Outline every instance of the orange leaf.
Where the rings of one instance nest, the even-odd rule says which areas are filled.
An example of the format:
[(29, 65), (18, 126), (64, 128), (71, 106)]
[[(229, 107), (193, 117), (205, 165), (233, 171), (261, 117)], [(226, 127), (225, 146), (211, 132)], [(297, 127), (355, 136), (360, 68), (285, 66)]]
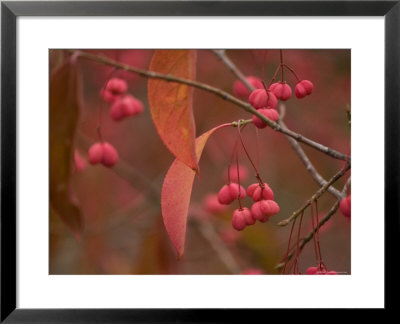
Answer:
[[(164, 223), (170, 239), (178, 254), (178, 259), (182, 257), (184, 250), (184, 246), (186, 229), (187, 217), (191, 194), (194, 179), (196, 172), (177, 159), (175, 159), (168, 171), (163, 183), (161, 195), (161, 206)], [(203, 150), (206, 143), (211, 134), (218, 129), (227, 126), (231, 126), (231, 123), (221, 125), (212, 129), (198, 137), (195, 141), (197, 162), (199, 161)]]
[[(195, 152), (195, 125), (193, 113), (193, 87), (183, 84), (157, 79), (149, 79), (148, 84), (148, 97), (150, 110), (152, 118), (159, 135), (164, 143), (174, 156), (192, 169), (198, 171), (198, 164)], [(196, 50), (156, 50), (153, 56), (150, 66), (150, 70), (164, 74), (169, 74), (178, 77), (194, 80), (196, 73)]]
[(80, 211), (71, 201), (70, 178), (73, 164), (73, 141), (81, 105), (80, 101), (81, 95), (81, 85), (77, 67), (76, 56), (72, 58), (57, 68), (50, 78), (50, 191), (50, 205), (72, 231), (78, 238), (82, 230), (82, 219)]

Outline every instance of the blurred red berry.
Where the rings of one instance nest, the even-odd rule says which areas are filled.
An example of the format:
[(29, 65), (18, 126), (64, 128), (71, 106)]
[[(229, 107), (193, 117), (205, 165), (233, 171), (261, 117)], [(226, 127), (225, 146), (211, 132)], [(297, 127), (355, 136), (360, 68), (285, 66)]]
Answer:
[(132, 116), (140, 114), (143, 110), (143, 106), (140, 100), (137, 99), (131, 95), (126, 95), (116, 99), (111, 107), (110, 111), (110, 115), (113, 120), (118, 121), (126, 117)]
[(341, 200), (339, 207), (342, 214), (346, 217), (350, 218), (351, 216), (351, 195), (349, 195)]
[[(234, 83), (233, 87), (233, 91), (236, 96), (243, 98), (247, 98), (250, 94), (251, 93), (249, 89), (244, 85), (242, 81), (238, 80), (237, 79)], [(263, 85), (260, 79), (256, 77), (252, 76), (247, 76), (249, 77), (246, 77), (247, 82), (251, 85), (256, 89), (262, 89)]]
[(78, 151), (79, 150), (75, 150), (74, 153), (75, 170), (78, 172), (79, 172), (83, 171), (86, 167), (86, 162), (84, 158), (82, 157)]
[(89, 158), (89, 162), (94, 165), (95, 164), (101, 163), (105, 166), (108, 167), (112, 167), (118, 162), (119, 158), (118, 154), (115, 148), (110, 144), (106, 142), (103, 143), (96, 143), (91, 146), (88, 153)]
[(216, 194), (208, 194), (205, 198), (203, 203), (203, 207), (205, 211), (212, 214), (216, 214), (221, 212), (225, 210), (227, 207), (227, 206), (220, 203), (218, 199), (218, 195)]

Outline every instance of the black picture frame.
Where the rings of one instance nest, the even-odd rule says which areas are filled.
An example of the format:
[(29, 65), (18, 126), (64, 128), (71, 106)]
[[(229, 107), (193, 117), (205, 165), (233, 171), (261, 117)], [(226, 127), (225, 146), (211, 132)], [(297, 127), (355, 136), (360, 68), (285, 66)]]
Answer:
[[(267, 310), (239, 310), (217, 309), (211, 310), (173, 309), (16, 309), (16, 214), (17, 210), (16, 199), (16, 137), (17, 133), (16, 116), (16, 43), (17, 39), (16, 20), (18, 16), (384, 16), (385, 22), (385, 253), (385, 309), (393, 309), (396, 305), (396, 300), (392, 297), (399, 282), (398, 277), (391, 265), (398, 254), (395, 241), (399, 234), (399, 179), (400, 145), (399, 140), (400, 116), (400, 0), (394, 1), (150, 1), (129, 1), (79, 2), (39, 1), (19, 2), (5, 1), (1, 3), (1, 238), (1, 322), (10, 323), (85, 323), (94, 322), (109, 323), (154, 322), (234, 322), (239, 318), (237, 313), (250, 312), (260, 313)], [(264, 316), (252, 313), (251, 316)], [(366, 94), (372, 90), (366, 88)]]

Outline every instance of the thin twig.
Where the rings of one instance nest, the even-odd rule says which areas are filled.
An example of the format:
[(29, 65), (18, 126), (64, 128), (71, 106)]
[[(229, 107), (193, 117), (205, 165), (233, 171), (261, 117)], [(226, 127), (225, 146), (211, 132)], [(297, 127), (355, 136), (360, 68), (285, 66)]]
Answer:
[(74, 53), (78, 53), (80, 58), (84, 58), (90, 60), (106, 65), (116, 67), (126, 71), (135, 73), (143, 77), (159, 79), (171, 82), (175, 82), (185, 84), (207, 91), (235, 104), (251, 114), (255, 115), (273, 129), (284, 134), (294, 138), (298, 141), (303, 143), (328, 155), (334, 158), (346, 161), (350, 161), (350, 157), (344, 154), (326, 146), (316, 142), (302, 135), (288, 129), (283, 129), (278, 123), (271, 121), (249, 104), (218, 88), (199, 82), (182, 78), (141, 69), (109, 59), (105, 57), (92, 54), (80, 51), (68, 50), (68, 52)]
[(253, 91), (254, 87), (247, 81), (244, 75), (236, 66), (225, 53), (225, 50), (212, 50), (212, 51), (229, 69), (248, 89), (248, 90)]
[[(341, 199), (338, 199), (325, 216), (310, 233), (306, 237), (302, 239), (302, 243), (300, 245), (300, 252), (301, 252), (307, 243), (311, 241), (311, 240), (320, 228), (334, 215), (338, 208), (340, 203)], [(288, 254), (286, 258), (284, 258), (284, 261), (275, 266), (275, 269), (280, 269), (284, 267), (286, 263), (290, 261), (294, 254), (294, 250), (292, 252)], [(344, 186), (342, 190), (342, 196), (344, 196), (346, 192), (347, 188), (350, 184), (351, 180), (349, 178)]]
[(350, 169), (350, 163), (347, 163), (346, 166), (339, 171), (322, 187), (299, 209), (294, 212), (290, 217), (284, 220), (283, 220), (276, 225), (280, 226), (285, 226), (298, 217), (310, 204), (318, 199), (331, 185), (344, 175), (347, 170)]

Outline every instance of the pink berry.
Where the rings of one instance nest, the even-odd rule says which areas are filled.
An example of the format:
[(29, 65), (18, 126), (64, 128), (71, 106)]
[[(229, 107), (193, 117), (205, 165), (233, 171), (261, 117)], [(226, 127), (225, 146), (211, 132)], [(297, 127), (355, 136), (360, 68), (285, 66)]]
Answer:
[(251, 212), (254, 219), (262, 221), (264, 217), (264, 215), (260, 208), (260, 202), (258, 201), (253, 204), (251, 208)]
[[(233, 87), (233, 91), (235, 95), (239, 97), (246, 98), (250, 95), (250, 91), (240, 80), (236, 80), (234, 83)], [(248, 76), (247, 78), (246, 76), (246, 81), (255, 88), (258, 89), (262, 89), (263, 85), (260, 79), (256, 77), (252, 76)]]
[(309, 267), (308, 269), (307, 267), (306, 274), (311, 275), (317, 274), (318, 270), (318, 268), (316, 267)]
[(231, 245), (237, 242), (240, 237), (240, 233), (238, 231), (234, 230), (230, 227), (229, 228), (225, 228), (220, 231), (220, 236), (221, 238), (226, 244)]
[(274, 195), (272, 190), (268, 185), (267, 183), (264, 183), (264, 188), (261, 188), (260, 184), (254, 191), (252, 197), (254, 201), (258, 201), (262, 199), (268, 200), (272, 200), (274, 199)]
[(310, 81), (306, 80), (302, 80), (297, 83), (295, 89), (295, 94), (297, 98), (303, 98), (306, 96), (311, 94), (313, 90), (313, 85)]
[(102, 161), (103, 165), (107, 167), (111, 167), (115, 165), (118, 162), (119, 158), (118, 153), (114, 147), (110, 144), (106, 142), (104, 142), (103, 145), (103, 157)]
[(277, 214), (280, 210), (279, 206), (275, 201), (271, 200), (261, 200), (260, 203), (260, 209), (264, 216), (269, 216), (269, 217)]
[(243, 208), (242, 212), (244, 216), (245, 222), (246, 220), (246, 225), (254, 225), (256, 221), (252, 216), (251, 211), (246, 207), (244, 208)]
[(127, 90), (127, 84), (125, 80), (123, 79), (117, 78), (113, 78), (109, 80), (106, 86), (106, 90), (110, 92), (115, 95), (119, 95), (125, 93)]
[(328, 275), (338, 275), (338, 273), (336, 271), (332, 270), (325, 273)]
[(270, 90), (274, 93), (277, 98), (283, 101), (285, 101), (289, 99), (292, 95), (292, 91), (290, 86), (285, 82), (278, 82), (276, 83), (275, 83), (270, 86)]
[(75, 150), (74, 153), (75, 170), (78, 172), (79, 172), (83, 171), (86, 167), (86, 162), (84, 158), (82, 157), (78, 151), (79, 150)]
[(103, 158), (103, 147), (102, 143), (95, 143), (89, 148), (88, 155), (88, 159), (90, 164), (94, 165), (102, 162)]
[[(239, 185), (236, 183), (231, 183), (229, 186), (230, 193), (233, 198), (233, 199), (237, 199), (239, 195)], [(246, 196), (246, 192), (243, 186), (240, 186), (240, 198), (242, 199)]]
[(110, 115), (113, 120), (118, 121), (126, 117), (127, 117), (140, 114), (143, 110), (143, 106), (141, 102), (137, 99), (130, 95), (126, 95), (117, 99), (116, 99), (111, 107), (110, 111)]
[(235, 197), (232, 197), (229, 185), (224, 185), (220, 190), (218, 193), (218, 199), (219, 203), (226, 205), (228, 205), (233, 201), (235, 200)]
[(256, 89), (251, 93), (249, 97), (249, 101), (252, 106), (257, 109), (268, 107), (272, 108), (276, 108), (278, 102), (276, 96), (271, 91), (263, 89)]
[(240, 273), (242, 274), (247, 275), (261, 275), (265, 273), (260, 269), (253, 268), (249, 268), (244, 270)]
[(339, 207), (342, 214), (346, 217), (350, 218), (351, 216), (351, 195), (349, 195), (341, 200)]
[[(279, 119), (279, 113), (274, 109), (269, 109), (261, 108), (263, 109), (258, 109), (259, 112), (266, 117), (271, 120), (275, 122), (277, 122)], [(255, 115), (253, 115), (252, 120), (254, 125), (258, 128), (262, 129), (266, 127), (268, 125), (258, 117)]]
[(244, 210), (236, 209), (233, 213), (232, 224), (233, 228), (239, 231), (243, 230), (246, 226), (246, 220), (244, 212)]
[(218, 201), (218, 195), (216, 194), (210, 194), (206, 196), (203, 203), (203, 207), (207, 213), (216, 214), (221, 212), (225, 210), (227, 206), (222, 204)]
[[(235, 182), (239, 181), (238, 180), (238, 170), (236, 169), (239, 169), (239, 173), (240, 181), (245, 181), (248, 179), (249, 173), (248, 168), (242, 165), (239, 165), (239, 168), (237, 168), (237, 165), (231, 165), (229, 169), (230, 179)], [(224, 177), (226, 177), (226, 172), (224, 172)]]
[(269, 221), (269, 220), (271, 216), (266, 215), (264, 216), (263, 217), (263, 218), (259, 220), (261, 223), (265, 223), (265, 222)]
[(248, 196), (252, 197), (253, 194), (255, 190), (259, 187), (259, 183), (256, 183), (252, 184), (248, 187), (246, 192)]
[(114, 94), (111, 92), (105, 89), (101, 89), (100, 93), (100, 97), (107, 102), (112, 103), (118, 99), (121, 95), (119, 94)]

